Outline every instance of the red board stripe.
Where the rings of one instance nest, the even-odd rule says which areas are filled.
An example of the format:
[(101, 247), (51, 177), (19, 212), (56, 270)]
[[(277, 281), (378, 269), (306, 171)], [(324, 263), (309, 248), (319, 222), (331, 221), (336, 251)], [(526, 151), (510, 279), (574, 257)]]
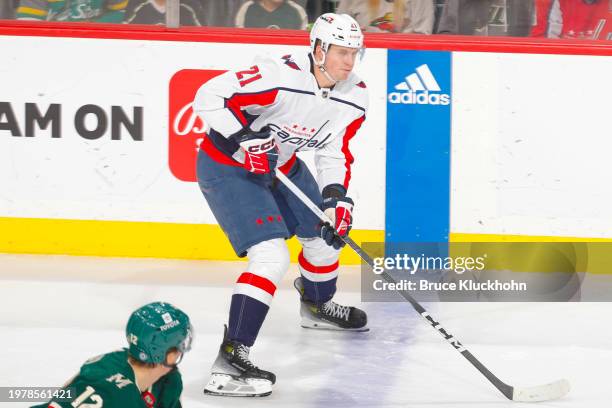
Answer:
[[(160, 26), (109, 24), (40, 22), (24, 21), (7, 21), (0, 22), (0, 35), (81, 38), (197, 42), (238, 43), (260, 44), (309, 45), (308, 32), (295, 30), (243, 29), (219, 27), (183, 27), (179, 29), (171, 29)], [(603, 55), (612, 56), (612, 41), (527, 38), (433, 35), (366, 33), (365, 38), (366, 47), (371, 48), (478, 52), (517, 53), (579, 55)]]

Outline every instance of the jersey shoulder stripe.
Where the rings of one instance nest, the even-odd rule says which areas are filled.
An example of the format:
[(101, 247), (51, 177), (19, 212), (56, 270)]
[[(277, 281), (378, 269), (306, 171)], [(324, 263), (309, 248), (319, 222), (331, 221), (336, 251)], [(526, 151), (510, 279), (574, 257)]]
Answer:
[(342, 99), (335, 97), (330, 97), (330, 99), (340, 103), (346, 104), (364, 112), (365, 113), (366, 112), (366, 108), (363, 107), (358, 105), (355, 103)]

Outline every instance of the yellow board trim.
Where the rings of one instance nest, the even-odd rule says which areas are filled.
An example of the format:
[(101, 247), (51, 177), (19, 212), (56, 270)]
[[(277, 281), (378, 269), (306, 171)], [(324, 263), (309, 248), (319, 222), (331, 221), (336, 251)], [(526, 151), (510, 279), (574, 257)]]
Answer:
[[(566, 237), (546, 236), (507, 235), (489, 234), (476, 234), (452, 233), (450, 236), (450, 242), (471, 242), (490, 243), (503, 242), (529, 242), (552, 243), (572, 243), (574, 255), (579, 254), (577, 257), (578, 269), (579, 272), (587, 272), (591, 274), (612, 275), (612, 252), (608, 243), (612, 242), (611, 238)], [(562, 253), (564, 247), (559, 247)]]
[[(239, 260), (221, 229), (218, 225), (114, 221), (19, 218), (0, 218), (0, 252), (9, 253), (48, 254), (58, 254), (84, 256), (137, 257), (224, 260)], [(450, 242), (590, 242), (595, 243), (612, 242), (610, 238), (565, 237), (451, 233)], [(607, 246), (589, 245), (589, 272), (610, 274), (611, 256)], [(351, 230), (351, 237), (360, 245), (366, 242), (384, 242), (384, 231), (374, 230)], [(360, 258), (348, 247), (341, 252), (340, 262), (345, 265), (360, 265)], [(294, 237), (288, 243), (293, 263), (296, 262), (300, 249), (299, 243)]]
[[(225, 260), (238, 260), (228, 240), (218, 225), (112, 221), (49, 219), (21, 218), (0, 218), (0, 252), (11, 253), (46, 254), (59, 254), (85, 256), (136, 257)], [(359, 244), (366, 242), (384, 242), (384, 232), (373, 230), (352, 230), (351, 237)], [(358, 257), (350, 248), (345, 248), (341, 254), (340, 262), (345, 265), (355, 265), (361, 263)], [(300, 245), (294, 237), (288, 241), (293, 263), (297, 261)]]
[(449, 236), (449, 242), (612, 242), (612, 238), (596, 238), (574, 237), (544, 236), (513, 235), (497, 234), (480, 234), (458, 233), (451, 233)]

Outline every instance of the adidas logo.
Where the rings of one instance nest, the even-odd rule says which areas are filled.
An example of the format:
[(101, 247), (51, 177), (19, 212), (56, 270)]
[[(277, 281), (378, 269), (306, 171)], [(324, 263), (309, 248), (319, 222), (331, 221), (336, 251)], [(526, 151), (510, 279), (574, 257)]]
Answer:
[(388, 98), (389, 102), (395, 104), (433, 105), (450, 105), (450, 95), (442, 92), (440, 87), (428, 65), (424, 64), (416, 68), (416, 72), (406, 76), (404, 81), (395, 86), (396, 92), (389, 93)]

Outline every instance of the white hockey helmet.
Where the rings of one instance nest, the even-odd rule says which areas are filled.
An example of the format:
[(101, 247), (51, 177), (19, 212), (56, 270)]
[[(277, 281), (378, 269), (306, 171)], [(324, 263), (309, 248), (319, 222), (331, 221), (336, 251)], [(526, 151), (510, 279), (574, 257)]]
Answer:
[(316, 41), (321, 40), (321, 48), (325, 53), (331, 44), (352, 48), (363, 49), (363, 35), (358, 23), (350, 16), (346, 14), (325, 13), (316, 20), (310, 32), (310, 41), (311, 51), (314, 56)]

